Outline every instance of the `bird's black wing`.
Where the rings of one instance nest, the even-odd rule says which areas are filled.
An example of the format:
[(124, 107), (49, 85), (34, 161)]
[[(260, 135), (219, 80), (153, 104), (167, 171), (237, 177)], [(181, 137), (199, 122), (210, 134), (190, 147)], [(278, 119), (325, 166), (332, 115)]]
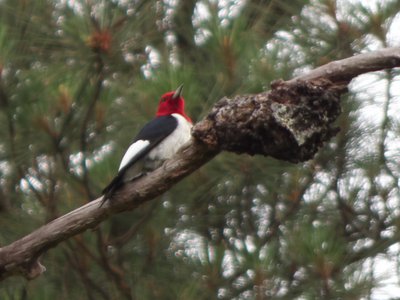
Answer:
[(105, 200), (110, 199), (113, 193), (119, 188), (123, 185), (125, 172), (131, 167), (138, 161), (146, 156), (149, 152), (174, 131), (178, 124), (177, 120), (173, 116), (169, 115), (154, 118), (154, 119), (145, 125), (134, 139), (132, 143), (133, 144), (139, 141), (149, 141), (148, 145), (141, 149), (133, 155), (125, 165), (120, 169), (118, 173), (106, 188), (102, 192), (104, 196), (102, 204), (103, 204)]

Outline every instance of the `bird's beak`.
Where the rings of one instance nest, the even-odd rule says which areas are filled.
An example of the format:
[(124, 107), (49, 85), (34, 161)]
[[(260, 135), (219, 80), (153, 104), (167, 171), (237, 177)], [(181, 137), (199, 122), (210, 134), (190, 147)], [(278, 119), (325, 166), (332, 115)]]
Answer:
[(173, 100), (174, 98), (174, 100), (179, 98), (182, 93), (183, 89), (183, 84), (181, 84), (175, 91), (175, 92), (172, 97)]

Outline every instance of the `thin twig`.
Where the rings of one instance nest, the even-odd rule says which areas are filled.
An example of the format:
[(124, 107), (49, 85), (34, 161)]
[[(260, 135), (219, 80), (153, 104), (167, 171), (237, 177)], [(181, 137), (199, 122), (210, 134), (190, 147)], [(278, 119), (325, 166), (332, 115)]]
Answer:
[(400, 47), (394, 47), (392, 48), (388, 48), (372, 52), (361, 54), (351, 57), (329, 63), (315, 69), (304, 75), (301, 75), (288, 81), (288, 83), (292, 83), (298, 80), (310, 81), (320, 78), (328, 79), (336, 83), (348, 83), (355, 77), (365, 73), (398, 67), (400, 66)]

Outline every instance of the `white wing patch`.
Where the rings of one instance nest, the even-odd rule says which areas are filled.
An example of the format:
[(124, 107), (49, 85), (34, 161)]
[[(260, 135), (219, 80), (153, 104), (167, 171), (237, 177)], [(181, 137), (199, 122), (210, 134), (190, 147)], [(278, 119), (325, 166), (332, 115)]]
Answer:
[(119, 171), (124, 167), (139, 153), (147, 147), (150, 143), (149, 141), (145, 140), (138, 140), (129, 147), (125, 153), (121, 161), (118, 171)]

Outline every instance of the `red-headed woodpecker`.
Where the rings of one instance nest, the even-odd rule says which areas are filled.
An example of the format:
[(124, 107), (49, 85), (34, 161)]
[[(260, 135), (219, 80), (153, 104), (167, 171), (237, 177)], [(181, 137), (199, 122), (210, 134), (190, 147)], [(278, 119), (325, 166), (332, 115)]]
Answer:
[(141, 129), (124, 155), (119, 167), (118, 173), (107, 187), (103, 191), (103, 198), (102, 205), (107, 199), (111, 199), (116, 190), (120, 188), (125, 183), (141, 176), (159, 167), (163, 161), (172, 157), (182, 145), (189, 141), (191, 134), (192, 121), (186, 114), (184, 108), (184, 100), (182, 94), (183, 84), (175, 90), (164, 94), (160, 99), (155, 118), (148, 123)]

